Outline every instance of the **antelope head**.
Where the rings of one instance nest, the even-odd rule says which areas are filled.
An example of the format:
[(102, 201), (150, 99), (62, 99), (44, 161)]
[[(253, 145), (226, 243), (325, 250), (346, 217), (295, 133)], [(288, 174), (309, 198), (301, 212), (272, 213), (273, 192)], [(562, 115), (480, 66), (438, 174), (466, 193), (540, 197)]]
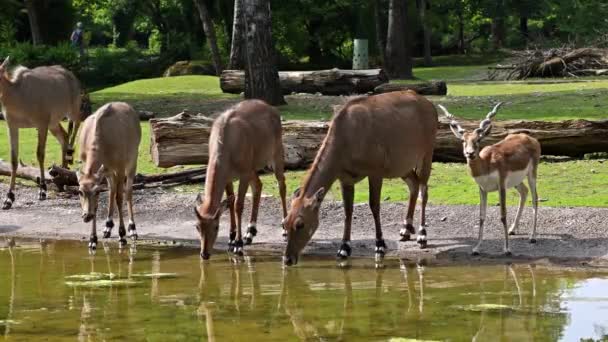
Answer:
[(102, 165), (95, 174), (83, 174), (79, 168), (76, 173), (79, 185), (79, 189), (78, 191), (80, 199), (82, 211), (82, 218), (85, 223), (89, 222), (95, 218), (98, 204), (99, 195), (101, 191), (101, 182), (105, 174), (105, 169)]
[(194, 207), (194, 211), (197, 218), (196, 228), (200, 235), (201, 245), (201, 257), (206, 260), (210, 258), (210, 254), (218, 235), (221, 214), (229, 207), (229, 203), (234, 202), (234, 196), (231, 196), (221, 202), (219, 208), (214, 212), (210, 214), (203, 211), (203, 199), (200, 192), (196, 199), (196, 206)]
[(287, 233), (287, 244), (284, 255), (284, 263), (289, 266), (297, 264), (299, 255), (316, 231), (319, 224), (319, 209), (322, 201), (325, 195), (325, 188), (320, 188), (310, 198), (301, 193), (299, 188), (295, 191), (294, 197), (291, 203), (291, 208), (283, 223), (284, 228)]
[(450, 128), (453, 133), (463, 144), (463, 151), (464, 155), (467, 160), (473, 160), (479, 156), (480, 148), (480, 142), (491, 133), (492, 125), (491, 119), (497, 114), (498, 108), (503, 104), (500, 101), (486, 116), (484, 120), (480, 122), (479, 127), (471, 132), (469, 132), (462, 128), (453, 115), (442, 105), (438, 105), (448, 119), (450, 119)]

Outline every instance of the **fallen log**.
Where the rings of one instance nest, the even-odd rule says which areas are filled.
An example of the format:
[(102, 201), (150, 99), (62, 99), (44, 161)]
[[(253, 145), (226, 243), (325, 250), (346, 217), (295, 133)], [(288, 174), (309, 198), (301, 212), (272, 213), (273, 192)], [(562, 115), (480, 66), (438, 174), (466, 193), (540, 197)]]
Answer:
[(413, 90), (422, 95), (447, 95), (447, 84), (443, 81), (434, 81), (426, 83), (410, 84), (406, 84), (388, 83), (377, 86), (374, 90), (376, 94), (389, 92), (396, 91)]
[[(23, 179), (29, 180), (34, 182), (38, 184), (40, 177), (40, 169), (37, 167), (27, 166), (22, 164), (17, 167), (17, 177)], [(10, 163), (5, 162), (0, 159), (0, 175), (5, 176), (10, 176), (12, 168)], [(45, 178), (50, 178), (49, 173), (45, 174)]]
[[(302, 93), (333, 95), (363, 94), (374, 91), (374, 88), (389, 81), (388, 77), (382, 69), (352, 70), (330, 69), (331, 70), (307, 71), (283, 71), (279, 72), (280, 83), (283, 94)], [(245, 87), (244, 72), (239, 70), (224, 70), (220, 77), (220, 86), (223, 92), (237, 94), (244, 92)]]
[[(530, 121), (496, 121), (490, 136), (484, 140), (484, 145), (495, 143), (502, 139), (509, 133), (525, 132), (539, 139), (544, 155), (580, 157), (588, 153), (608, 151), (608, 121), (569, 120), (558, 122)], [(208, 139), (211, 123), (211, 119), (198, 116), (180, 114), (171, 118), (151, 120), (151, 151), (154, 163), (160, 167), (193, 164), (205, 164), (207, 160)], [(290, 169), (304, 169), (311, 163), (328, 129), (328, 122), (310, 121), (284, 121), (283, 126), (283, 137), (286, 167)], [(447, 121), (442, 117), (439, 124), (434, 156), (435, 161), (463, 162), (462, 145), (452, 134)], [(479, 121), (460, 120), (461, 125), (469, 130), (478, 127)]]
[[(147, 175), (137, 174), (134, 181), (134, 188), (138, 189), (165, 186), (171, 186), (201, 182), (205, 182), (206, 168), (196, 168), (172, 173), (156, 174)], [(48, 185), (55, 185), (61, 191), (70, 186), (78, 186), (77, 176), (75, 171), (66, 169), (55, 165), (53, 165), (45, 175), (45, 180)], [(19, 165), (17, 172), (17, 177), (38, 183), (39, 179), (39, 169), (35, 167), (24, 165)], [(0, 175), (6, 176), (10, 176), (11, 168), (9, 163), (0, 161)], [(102, 180), (102, 185), (106, 182)]]

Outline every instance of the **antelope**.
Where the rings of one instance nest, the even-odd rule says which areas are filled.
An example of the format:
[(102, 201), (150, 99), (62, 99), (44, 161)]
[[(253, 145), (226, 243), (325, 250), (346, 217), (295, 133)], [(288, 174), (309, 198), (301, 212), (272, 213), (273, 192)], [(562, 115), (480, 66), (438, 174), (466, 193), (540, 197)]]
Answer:
[(82, 163), (82, 168), (77, 171), (79, 186), (79, 195), (83, 212), (82, 217), (85, 223), (92, 222), (89, 246), (90, 250), (95, 250), (97, 245), (96, 220), (97, 208), (102, 179), (106, 178), (109, 189), (108, 208), (108, 215), (103, 233), (104, 238), (109, 238), (114, 224), (113, 220), (114, 206), (118, 208), (120, 245), (124, 246), (127, 242), (122, 210), (123, 198), (123, 190), (126, 197), (129, 220), (128, 229), (129, 235), (134, 241), (138, 238), (133, 216), (132, 189), (137, 166), (138, 150), (141, 138), (141, 129), (138, 115), (128, 103), (118, 102), (112, 102), (101, 107), (92, 115), (85, 120), (79, 136), (80, 156)]
[[(237, 255), (243, 255), (243, 244), (250, 244), (257, 233), (256, 224), (261, 196), (262, 185), (257, 172), (267, 166), (271, 165), (278, 183), (284, 218), (286, 214), (286, 189), (284, 173), (284, 158), (281, 119), (278, 112), (275, 108), (260, 100), (246, 100), (227, 110), (214, 120), (209, 139), (209, 157), (204, 190), (204, 199), (199, 193), (194, 210), (197, 220), (196, 227), (200, 236), (202, 259), (209, 259), (210, 253), (217, 238), (221, 213), (229, 207), (230, 213), (230, 228), (229, 247), (231, 252)], [(245, 195), (250, 184), (252, 188), (253, 196), (251, 216), (244, 242), (241, 229)], [(238, 194), (235, 200), (232, 181), (239, 178)], [(221, 201), (224, 190), (227, 196), (227, 200)]]
[[(524, 184), (523, 180), (527, 178), (532, 196), (533, 214), (533, 227), (530, 237), (530, 243), (536, 243), (536, 236), (538, 197), (536, 188), (537, 172), (541, 151), (539, 142), (534, 138), (524, 133), (510, 134), (503, 140), (491, 146), (487, 146), (480, 150), (480, 142), (491, 133), (493, 119), (502, 103), (498, 103), (474, 131), (466, 132), (444, 106), (439, 105), (439, 107), (450, 121), (450, 128), (453, 133), (463, 144), (463, 152), (469, 168), (469, 172), (479, 186), (480, 200), (479, 234), (478, 241), (471, 253), (478, 256), (483, 237), (484, 222), (486, 217), (487, 197), (488, 192), (499, 191), (499, 196), (501, 220), (505, 233), (504, 250), (505, 255), (511, 255), (508, 238), (509, 235), (514, 235), (517, 230), (529, 189)], [(510, 188), (515, 188), (520, 195), (519, 204), (515, 219), (510, 228), (507, 229), (506, 190)]]
[[(80, 124), (81, 90), (80, 83), (71, 72), (59, 66), (52, 66), (29, 69), (19, 65), (9, 75), (8, 68), (10, 57), (7, 57), (0, 66), (0, 101), (2, 105), (2, 110), (8, 126), (11, 157), (11, 173), (9, 189), (2, 208), (6, 210), (11, 208), (15, 200), (14, 190), (18, 164), (19, 128), (36, 128), (38, 132), (37, 155), (40, 171), (40, 176), (38, 180), (39, 192), (38, 196), (39, 200), (45, 200), (47, 187), (45, 181), (44, 163), (47, 135), (49, 130), (61, 145), (62, 151), (62, 167), (67, 167), (72, 161), (73, 143)], [(66, 132), (59, 122), (67, 115), (70, 121), (70, 131)]]
[(319, 225), (319, 209), (327, 190), (337, 179), (341, 186), (345, 216), (342, 244), (336, 256), (345, 259), (351, 255), (350, 241), (354, 194), (354, 185), (367, 176), (369, 183), (369, 203), (375, 223), (376, 242), (375, 255), (380, 258), (385, 254), (386, 246), (383, 237), (380, 219), (380, 200), (383, 178), (402, 178), (409, 188), (409, 203), (403, 229), (399, 232), (403, 241), (407, 241), (414, 232), (413, 217), (419, 192), (422, 198), (421, 205), (420, 226), (416, 240), (422, 249), (427, 247), (425, 212), (428, 196), (428, 180), (430, 176), (434, 142), (437, 130), (437, 113), (434, 106), (425, 98), (412, 91), (402, 91), (352, 99), (340, 108), (336, 108), (326, 136), (302, 185), (294, 194), (289, 213), (284, 222), (288, 240), (284, 255), (285, 265), (297, 264), (299, 254), (312, 237)]

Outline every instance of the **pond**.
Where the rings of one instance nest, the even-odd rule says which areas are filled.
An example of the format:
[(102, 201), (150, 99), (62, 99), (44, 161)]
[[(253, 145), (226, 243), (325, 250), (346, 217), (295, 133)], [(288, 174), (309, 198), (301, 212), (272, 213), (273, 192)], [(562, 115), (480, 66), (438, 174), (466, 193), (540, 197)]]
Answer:
[(12, 341), (49, 340), (138, 340), (162, 341), (203, 340), (217, 341), (354, 340), (377, 341), (448, 340), (577, 341), (581, 338), (608, 339), (608, 270), (526, 265), (462, 266), (422, 266), (388, 258), (380, 267), (371, 259), (352, 259), (347, 267), (337, 265), (336, 260), (306, 257), (297, 267), (283, 268), (279, 256), (254, 255), (235, 264), (227, 255), (215, 254), (209, 262), (200, 262), (197, 250), (184, 248), (156, 248), (145, 246), (120, 251), (116, 244), (100, 247), (95, 256), (88, 256), (86, 243), (61, 241), (45, 243), (18, 242), (16, 247), (0, 249), (0, 336)]

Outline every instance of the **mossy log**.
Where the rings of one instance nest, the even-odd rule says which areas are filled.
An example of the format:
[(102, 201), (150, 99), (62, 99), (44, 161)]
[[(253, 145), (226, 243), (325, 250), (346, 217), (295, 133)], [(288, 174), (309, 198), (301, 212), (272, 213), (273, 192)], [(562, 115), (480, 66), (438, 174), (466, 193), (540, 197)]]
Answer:
[[(495, 121), (491, 135), (484, 140), (484, 146), (497, 142), (510, 133), (526, 132), (540, 140), (543, 155), (580, 157), (588, 153), (608, 151), (608, 121), (568, 120), (559, 122), (529, 121)], [(185, 115), (183, 113), (170, 118), (151, 120), (151, 152), (154, 163), (160, 167), (193, 164), (206, 164), (208, 156), (208, 141), (212, 120), (201, 115)], [(295, 120), (283, 122), (283, 137), (286, 167), (290, 169), (304, 169), (312, 162), (328, 128), (328, 122)], [(441, 118), (439, 123), (434, 155), (435, 161), (464, 161), (461, 142), (454, 137), (445, 118)], [(472, 130), (478, 126), (478, 121), (459, 120), (464, 128)]]

